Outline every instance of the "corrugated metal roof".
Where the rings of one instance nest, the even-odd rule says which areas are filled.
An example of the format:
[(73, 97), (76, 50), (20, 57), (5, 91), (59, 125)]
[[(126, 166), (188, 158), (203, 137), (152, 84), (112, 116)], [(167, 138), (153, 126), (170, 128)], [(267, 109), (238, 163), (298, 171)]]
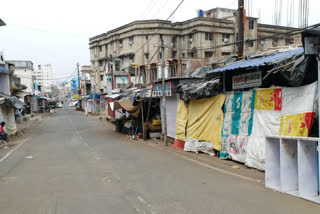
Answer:
[(289, 58), (295, 55), (303, 53), (304, 49), (303, 48), (299, 48), (290, 51), (279, 53), (272, 55), (264, 57), (251, 59), (241, 61), (237, 62), (234, 63), (224, 67), (215, 69), (208, 72), (209, 73), (222, 72), (224, 71), (237, 69), (242, 68), (254, 67), (263, 66), (273, 62), (275, 62), (283, 60), (286, 58)]

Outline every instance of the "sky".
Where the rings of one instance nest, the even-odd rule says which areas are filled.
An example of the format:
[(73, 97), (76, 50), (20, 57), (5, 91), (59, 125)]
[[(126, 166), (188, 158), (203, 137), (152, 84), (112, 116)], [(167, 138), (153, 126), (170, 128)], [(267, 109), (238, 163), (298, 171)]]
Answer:
[[(90, 65), (89, 46), (89, 38), (121, 26), (136, 20), (151, 19), (166, 19), (175, 8), (179, 4), (181, 0), (119, 0), (115, 1), (105, 0), (19, 0), (1, 1), (0, 14), (0, 18), (8, 24), (0, 29), (0, 51), (4, 53), (5, 60), (30, 60), (34, 63), (34, 67), (40, 64), (52, 64), (53, 68), (53, 78), (59, 78), (68, 77), (75, 71), (77, 61), (82, 65)], [(208, 10), (217, 7), (223, 7), (236, 9), (238, 0), (185, 0), (174, 16), (172, 17), (171, 21), (182, 21), (196, 17), (198, 9)], [(259, 11), (260, 10), (261, 23), (272, 24), (274, 7), (275, 0), (252, 0), (252, 12), (251, 16), (258, 17)], [(310, 7), (309, 14), (309, 25), (320, 22), (320, 16), (317, 14), (320, 9), (320, 0), (309, 0)], [(288, 0), (283, 0), (281, 25), (287, 25), (286, 5)], [(297, 26), (298, 20), (298, 4), (299, 0), (294, 0), (295, 4), (295, 26)]]

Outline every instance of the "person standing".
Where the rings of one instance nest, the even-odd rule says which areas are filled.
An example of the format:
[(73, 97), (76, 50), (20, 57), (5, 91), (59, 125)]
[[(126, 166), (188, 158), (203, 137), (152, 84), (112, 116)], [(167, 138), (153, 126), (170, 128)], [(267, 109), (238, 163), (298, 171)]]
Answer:
[(3, 140), (7, 142), (8, 142), (7, 133), (4, 132), (4, 127), (6, 123), (5, 122), (1, 122), (0, 127), (0, 136), (2, 139)]

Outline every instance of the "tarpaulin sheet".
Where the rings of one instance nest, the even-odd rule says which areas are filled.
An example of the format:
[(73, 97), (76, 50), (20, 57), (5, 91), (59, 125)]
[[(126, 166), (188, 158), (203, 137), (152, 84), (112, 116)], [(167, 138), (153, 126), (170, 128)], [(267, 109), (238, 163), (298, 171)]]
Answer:
[[(264, 170), (265, 150), (266, 136), (276, 135), (277, 136), (281, 135), (290, 136), (308, 136), (311, 127), (314, 114), (314, 106), (316, 98), (317, 82), (301, 87), (288, 88), (284, 87), (271, 89), (256, 89), (256, 95), (255, 100), (257, 109), (254, 110), (252, 134), (248, 140), (247, 154), (245, 164), (251, 167)], [(256, 104), (263, 100), (263, 106)], [(269, 94), (269, 100), (264, 98)], [(278, 102), (274, 100), (278, 98)]]
[(221, 150), (221, 134), (223, 123), (223, 114), (222, 107), (224, 103), (226, 96), (222, 94), (217, 96), (209, 98), (199, 99), (194, 99), (189, 102), (188, 109), (188, 117), (187, 132), (187, 136), (199, 140), (208, 141), (213, 143), (213, 148), (219, 151)]
[(4, 104), (0, 104), (0, 122), (4, 121), (6, 124), (4, 128), (4, 131), (10, 135), (14, 135), (17, 131), (17, 129), (14, 114), (14, 108), (9, 107)]
[(186, 133), (185, 133), (188, 117), (188, 110), (186, 105), (185, 107), (184, 101), (180, 99), (179, 102), (177, 111), (176, 126), (176, 139), (183, 141), (186, 141)]
[(0, 97), (5, 98), (5, 102), (8, 107), (16, 108), (18, 109), (22, 109), (24, 104), (24, 103), (19, 100), (19, 99), (14, 96), (8, 95), (1, 93), (0, 92)]
[(122, 100), (117, 102), (121, 105), (121, 107), (124, 109), (134, 117), (138, 117), (140, 113), (141, 103), (140, 101), (138, 104), (139, 105), (133, 105), (130, 100), (131, 99), (125, 99), (127, 100)]
[(225, 104), (224, 109), (225, 112), (224, 123), (222, 131), (222, 148), (220, 154), (220, 158), (226, 158), (230, 157), (232, 159), (241, 162), (245, 162), (248, 140), (248, 136), (250, 136), (252, 131), (253, 119), (254, 108), (255, 102), (255, 90), (250, 91), (242, 92), (235, 92), (228, 93)]

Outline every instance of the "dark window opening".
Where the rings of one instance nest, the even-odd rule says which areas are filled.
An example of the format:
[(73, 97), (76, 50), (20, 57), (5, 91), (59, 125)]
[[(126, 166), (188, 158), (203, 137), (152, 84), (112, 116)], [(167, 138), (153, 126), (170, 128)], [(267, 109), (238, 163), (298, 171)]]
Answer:
[(103, 81), (103, 75), (100, 75), (100, 80)]
[(188, 55), (189, 58), (193, 58), (194, 56), (194, 52), (189, 52)]
[(250, 30), (254, 29), (254, 20), (249, 20), (249, 28)]
[(227, 56), (231, 54), (230, 52), (222, 52), (222, 56)]
[(212, 41), (213, 39), (213, 34), (210, 32), (206, 32), (205, 35), (205, 40), (207, 40)]
[(173, 51), (172, 53), (172, 57), (175, 58), (177, 58), (177, 51)]
[(228, 41), (230, 38), (230, 34), (222, 34), (222, 41)]
[(209, 58), (213, 57), (213, 52), (211, 51), (206, 51), (205, 54), (205, 58)]

